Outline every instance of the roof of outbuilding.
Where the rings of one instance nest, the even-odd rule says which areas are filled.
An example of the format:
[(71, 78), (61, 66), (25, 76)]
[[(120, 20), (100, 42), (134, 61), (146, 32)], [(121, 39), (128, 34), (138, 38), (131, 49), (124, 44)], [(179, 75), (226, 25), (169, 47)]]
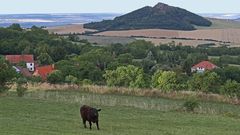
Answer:
[(5, 58), (6, 60), (13, 64), (16, 64), (21, 62), (32, 63), (34, 62), (34, 58), (33, 55), (6, 55)]

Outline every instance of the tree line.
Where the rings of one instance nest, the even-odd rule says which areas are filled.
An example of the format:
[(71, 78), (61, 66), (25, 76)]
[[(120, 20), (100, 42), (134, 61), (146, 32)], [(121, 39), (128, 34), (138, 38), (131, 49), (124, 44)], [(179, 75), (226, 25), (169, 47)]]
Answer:
[[(7, 28), (0, 28), (0, 55), (13, 54), (33, 54), (40, 65), (50, 64), (55, 63), (56, 71), (49, 75), (47, 79), (49, 83), (89, 84), (103, 85), (124, 87), (141, 88), (153, 88), (160, 89), (164, 91), (179, 90), (187, 90), (227, 94), (233, 96), (239, 96), (240, 80), (240, 68), (229, 66), (229, 64), (238, 64), (240, 48), (216, 47), (217, 48), (205, 47), (199, 47), (197, 48), (186, 46), (165, 45), (155, 46), (150, 42), (139, 40), (125, 45), (121, 44), (116, 44), (101, 46), (92, 45), (87, 40), (79, 40), (76, 34), (68, 37), (63, 37), (49, 33), (45, 30), (34, 26), (30, 29), (22, 29), (17, 23)], [(195, 64), (204, 60), (209, 60), (215, 64), (220, 68), (200, 74), (191, 72), (191, 67)], [(4, 78), (8, 75), (9, 79), (1, 79), (1, 89), (7, 86), (7, 82), (10, 82), (11, 78), (17, 78), (13, 75), (9, 75), (14, 72), (5, 70), (11, 69), (9, 64), (2, 58), (0, 67), (5, 69), (1, 71), (0, 77)], [(33, 78), (27, 78), (31, 81), (40, 81), (39, 79)], [(208, 57), (210, 56), (218, 56), (216, 57)]]

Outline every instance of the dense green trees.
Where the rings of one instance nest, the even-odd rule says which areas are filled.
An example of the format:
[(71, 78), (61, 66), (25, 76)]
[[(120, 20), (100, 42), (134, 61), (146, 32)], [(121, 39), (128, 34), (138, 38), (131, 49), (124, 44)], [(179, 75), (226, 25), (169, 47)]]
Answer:
[[(124, 45), (120, 44), (116, 44), (105, 46), (100, 46), (92, 45), (88, 42), (78, 40), (76, 35), (65, 38), (50, 34), (41, 28), (33, 27), (29, 30), (19, 29), (17, 24), (7, 28), (0, 28), (0, 55), (13, 54), (33, 54), (39, 65), (54, 64), (57, 71), (48, 76), (48, 83), (91, 84), (139, 88), (155, 88), (163, 91), (180, 90), (188, 90), (226, 94), (232, 96), (237, 96), (240, 79), (240, 68), (236, 65), (236, 67), (228, 66), (230, 64), (239, 64), (240, 48), (215, 47), (217, 48), (201, 47), (196, 48), (185, 46), (175, 46), (174, 43), (167, 45), (154, 46), (152, 43), (141, 40)], [(0, 84), (1, 90), (6, 89), (7, 84), (14, 78), (15, 72), (7, 62), (2, 57), (0, 65)], [(206, 72), (202, 74), (195, 74), (191, 73), (191, 67), (199, 62), (203, 60), (207, 60), (211, 54), (210, 60), (219, 67), (213, 71)], [(23, 67), (24, 62), (17, 65)], [(39, 78), (36, 78), (37, 82), (40, 82)]]
[(52, 62), (45, 62), (41, 61), (40, 64), (46, 64), (59, 61), (63, 59), (68, 55), (75, 53), (73, 54), (79, 54), (81, 49), (80, 44), (74, 44), (66, 39), (50, 34), (46, 30), (33, 26), (31, 29), (27, 30), (22, 29), (19, 24), (14, 24), (7, 28), (0, 28), (0, 54), (6, 55), (7, 54), (34, 54), (35, 59), (39, 57), (42, 58), (42, 54), (44, 53), (44, 58), (48, 57), (48, 61), (50, 58)]
[(16, 73), (14, 69), (13, 69), (11, 65), (10, 65), (2, 58), (0, 58), (0, 93), (5, 91), (9, 89), (9, 85), (12, 81), (15, 76), (16, 78)]
[(123, 66), (119, 67), (115, 70), (107, 70), (105, 74), (104, 75), (105, 78), (108, 86), (121, 86), (135, 88), (143, 88), (148, 86), (149, 85), (147, 80), (148, 80), (145, 75), (143, 71), (143, 69), (136, 67), (132, 65), (127, 65), (129, 66)]
[(176, 90), (178, 86), (177, 79), (177, 74), (175, 72), (171, 71), (164, 71), (158, 70), (160, 71), (155, 72), (153, 76), (152, 77), (152, 87), (161, 89), (161, 90), (165, 91)]
[(201, 73), (195, 73), (192, 78), (188, 81), (189, 87), (189, 89), (194, 91), (211, 92), (218, 93), (219, 91), (220, 79), (219, 75), (217, 73), (213, 72), (205, 71), (207, 72)]

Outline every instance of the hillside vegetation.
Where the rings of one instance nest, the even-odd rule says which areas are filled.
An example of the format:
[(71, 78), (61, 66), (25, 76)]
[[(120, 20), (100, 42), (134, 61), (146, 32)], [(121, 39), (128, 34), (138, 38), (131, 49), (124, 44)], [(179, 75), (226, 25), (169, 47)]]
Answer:
[(211, 22), (208, 20), (200, 16), (183, 9), (177, 7), (173, 7), (162, 3), (158, 3), (156, 6), (152, 7), (147, 6), (122, 16), (118, 17), (117, 17), (113, 20), (105, 20), (101, 22), (97, 22), (89, 23), (84, 25), (85, 28), (94, 29), (101, 30), (99, 31), (116, 30), (122, 30), (143, 29), (162, 29), (183, 30), (193, 30), (196, 28), (192, 25), (201, 26), (210, 26)]
[[(56, 83), (80, 84), (90, 84), (120, 87), (141, 88), (154, 88), (164, 92), (179, 91), (198, 91), (206, 93), (211, 93), (227, 95), (233, 98), (240, 98), (240, 71), (239, 67), (229, 67), (230, 64), (240, 65), (240, 48), (229, 48), (226, 46), (214, 48), (208, 44), (195, 47), (177, 46), (173, 43), (159, 46), (155, 46), (150, 42), (139, 40), (129, 43), (125, 45), (121, 44), (115, 44), (99, 46), (90, 43), (86, 40), (82, 40), (76, 35), (70, 35), (67, 37), (60, 37), (56, 35), (50, 34), (45, 30), (36, 27), (26, 30), (22, 29), (16, 24), (7, 28), (0, 28), (0, 55), (15, 54), (33, 54), (36, 62), (41, 65), (55, 64), (55, 71), (47, 76), (47, 80), (41, 80), (52, 84)], [(4, 79), (13, 71), (8, 71), (11, 66), (3, 57), (0, 57), (1, 62), (0, 65), (5, 70), (0, 70), (0, 87), (5, 88), (11, 82), (16, 82), (16, 78), (24, 77), (31, 83), (37, 80), (33, 77), (26, 77), (20, 74), (17, 76), (12, 76), (8, 79)], [(220, 68), (200, 74), (191, 72), (191, 67), (196, 64), (207, 59), (216, 65)], [(221, 56), (220, 59), (209, 58), (208, 56)]]

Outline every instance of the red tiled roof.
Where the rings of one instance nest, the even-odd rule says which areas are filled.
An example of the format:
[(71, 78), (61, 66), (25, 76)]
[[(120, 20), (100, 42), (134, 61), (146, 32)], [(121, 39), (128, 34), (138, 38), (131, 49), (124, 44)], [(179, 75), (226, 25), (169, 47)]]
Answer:
[(16, 64), (23, 61), (24, 62), (26, 62), (33, 63), (34, 61), (33, 55), (6, 55), (5, 57), (7, 61), (8, 61), (13, 64)]
[(34, 72), (34, 76), (39, 76), (44, 80), (46, 80), (48, 75), (54, 71), (54, 65), (46, 65), (48, 66), (36, 67), (36, 71)]
[(212, 63), (208, 61), (203, 61), (193, 66), (192, 68), (203, 68), (209, 70), (211, 70), (217, 68), (217, 66)]

